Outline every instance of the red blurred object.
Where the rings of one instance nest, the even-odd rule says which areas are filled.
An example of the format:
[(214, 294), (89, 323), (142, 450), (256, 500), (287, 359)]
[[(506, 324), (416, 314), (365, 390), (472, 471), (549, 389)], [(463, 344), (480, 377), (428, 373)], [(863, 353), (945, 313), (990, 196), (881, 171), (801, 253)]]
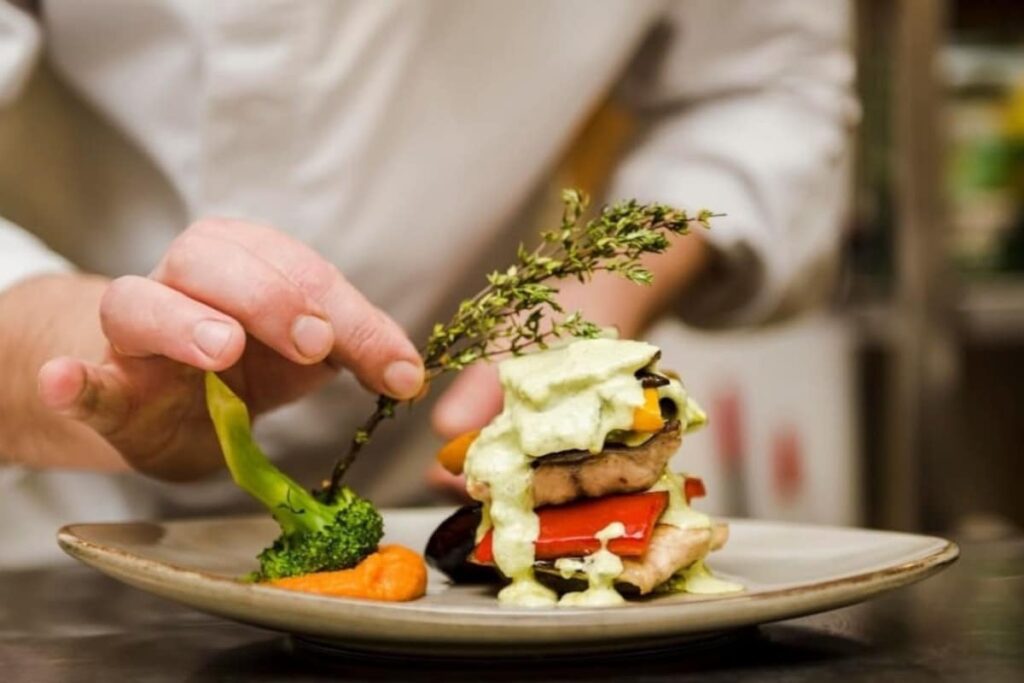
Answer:
[(789, 500), (795, 497), (803, 487), (804, 473), (801, 443), (797, 429), (791, 425), (785, 425), (775, 433), (772, 445), (772, 469), (773, 485), (776, 496), (784, 500)]
[[(647, 549), (653, 529), (668, 503), (668, 492), (647, 492), (612, 496), (575, 502), (565, 505), (539, 508), (540, 533), (535, 545), (535, 557), (539, 560), (549, 560), (564, 557), (577, 557), (591, 554), (601, 547), (595, 535), (613, 522), (621, 522), (625, 528), (625, 534), (608, 542), (608, 549), (616, 555), (625, 557), (642, 555)], [(474, 551), (474, 561), (483, 564), (493, 564), (493, 530), (489, 530)]]
[(745, 402), (738, 384), (733, 381), (727, 381), (714, 393), (709, 422), (712, 429), (718, 459), (721, 465), (722, 478), (716, 489), (716, 497), (721, 508), (735, 515), (748, 516), (748, 496), (744, 463), (747, 459), (746, 414)]
[(686, 477), (684, 485), (684, 495), (688, 503), (695, 498), (706, 497), (706, 490), (702, 479), (698, 478)]
[(741, 467), (745, 452), (745, 441), (743, 429), (743, 417), (742, 402), (738, 388), (731, 386), (714, 394), (711, 413), (714, 417), (710, 422), (719, 456), (723, 466), (727, 472), (738, 471)]

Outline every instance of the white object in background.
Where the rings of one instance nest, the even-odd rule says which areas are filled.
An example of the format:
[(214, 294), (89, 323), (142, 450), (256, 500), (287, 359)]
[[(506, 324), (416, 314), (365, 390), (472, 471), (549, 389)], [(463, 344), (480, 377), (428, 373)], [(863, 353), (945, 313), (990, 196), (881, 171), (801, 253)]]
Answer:
[(0, 2), (0, 108), (14, 101), (21, 92), (38, 58), (41, 46), (40, 31), (35, 21), (26, 13), (7, 2)]
[(18, 512), (6, 517), (0, 525), (0, 569), (24, 569), (68, 560), (57, 545), (56, 534), (60, 525), (87, 520), (99, 522), (153, 517), (156, 510), (151, 495), (146, 495), (144, 486), (139, 485), (137, 475), (115, 475), (76, 471), (36, 471), (18, 467), (0, 467), (0, 489), (3, 493), (3, 510)]
[(674, 468), (704, 478), (709, 495), (697, 503), (698, 508), (712, 513), (830, 524), (857, 524), (862, 520), (852, 336), (846, 325), (836, 317), (817, 315), (763, 330), (712, 333), (693, 331), (671, 321), (658, 325), (649, 338), (663, 350), (662, 367), (679, 371), (690, 394), (709, 412), (709, 425), (685, 439), (683, 447), (673, 461)]

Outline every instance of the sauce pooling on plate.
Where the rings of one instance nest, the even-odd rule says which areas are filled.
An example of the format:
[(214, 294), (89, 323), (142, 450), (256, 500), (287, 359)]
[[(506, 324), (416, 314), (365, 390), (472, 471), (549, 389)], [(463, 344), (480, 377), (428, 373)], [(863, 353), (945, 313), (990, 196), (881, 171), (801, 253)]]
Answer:
[(579, 572), (587, 576), (588, 586), (584, 591), (567, 593), (559, 599), (559, 605), (568, 606), (612, 606), (624, 603), (624, 599), (613, 587), (614, 580), (623, 572), (623, 564), (621, 559), (607, 548), (609, 541), (625, 535), (625, 526), (620, 522), (613, 522), (595, 535), (601, 544), (600, 549), (595, 553), (582, 559), (570, 558), (559, 558), (554, 564), (564, 578), (569, 578)]
[[(628, 432), (633, 425), (634, 411), (645, 403), (644, 390), (634, 373), (650, 365), (659, 353), (657, 347), (640, 341), (605, 339), (578, 340), (563, 347), (505, 360), (498, 368), (505, 398), (503, 412), (484, 428), (468, 450), (465, 469), (469, 483), (485, 484), (490, 491), (478, 537), (492, 527), (494, 562), (511, 583), (498, 594), (500, 603), (521, 606), (543, 606), (556, 604), (557, 594), (537, 582), (534, 575), (534, 544), (539, 534), (539, 523), (532, 496), (533, 459), (560, 451), (581, 450), (600, 453), (610, 432)], [(701, 424), (705, 416), (675, 379), (658, 388), (658, 395), (675, 403), (683, 429)], [(672, 517), (679, 525), (707, 527), (707, 517), (681, 508), (676, 500)], [(604, 566), (601, 581), (610, 586), (615, 577)]]

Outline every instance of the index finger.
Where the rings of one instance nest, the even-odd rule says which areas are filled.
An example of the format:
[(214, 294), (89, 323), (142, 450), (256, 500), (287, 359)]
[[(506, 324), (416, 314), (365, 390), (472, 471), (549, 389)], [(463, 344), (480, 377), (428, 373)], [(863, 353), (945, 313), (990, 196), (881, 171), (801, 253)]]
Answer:
[(202, 221), (192, 228), (236, 245), (267, 264), (321, 306), (334, 332), (334, 343), (328, 358), (352, 371), (360, 382), (370, 390), (400, 399), (413, 398), (422, 387), (424, 376), (422, 361), (414, 346), (397, 323), (367, 300), (365, 296), (347, 281), (338, 269), (305, 244), (273, 228), (247, 222), (217, 219)]

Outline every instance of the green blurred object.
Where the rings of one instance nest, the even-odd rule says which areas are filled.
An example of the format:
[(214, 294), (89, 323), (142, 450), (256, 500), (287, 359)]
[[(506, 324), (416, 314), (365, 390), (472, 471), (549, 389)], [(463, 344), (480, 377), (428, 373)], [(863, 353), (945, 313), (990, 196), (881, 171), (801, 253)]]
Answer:
[(954, 231), (954, 257), (961, 270), (973, 275), (1024, 272), (1024, 52), (1012, 49), (1005, 50), (962, 46), (950, 49), (949, 60), (953, 86), (949, 109), (952, 140), (949, 173)]

